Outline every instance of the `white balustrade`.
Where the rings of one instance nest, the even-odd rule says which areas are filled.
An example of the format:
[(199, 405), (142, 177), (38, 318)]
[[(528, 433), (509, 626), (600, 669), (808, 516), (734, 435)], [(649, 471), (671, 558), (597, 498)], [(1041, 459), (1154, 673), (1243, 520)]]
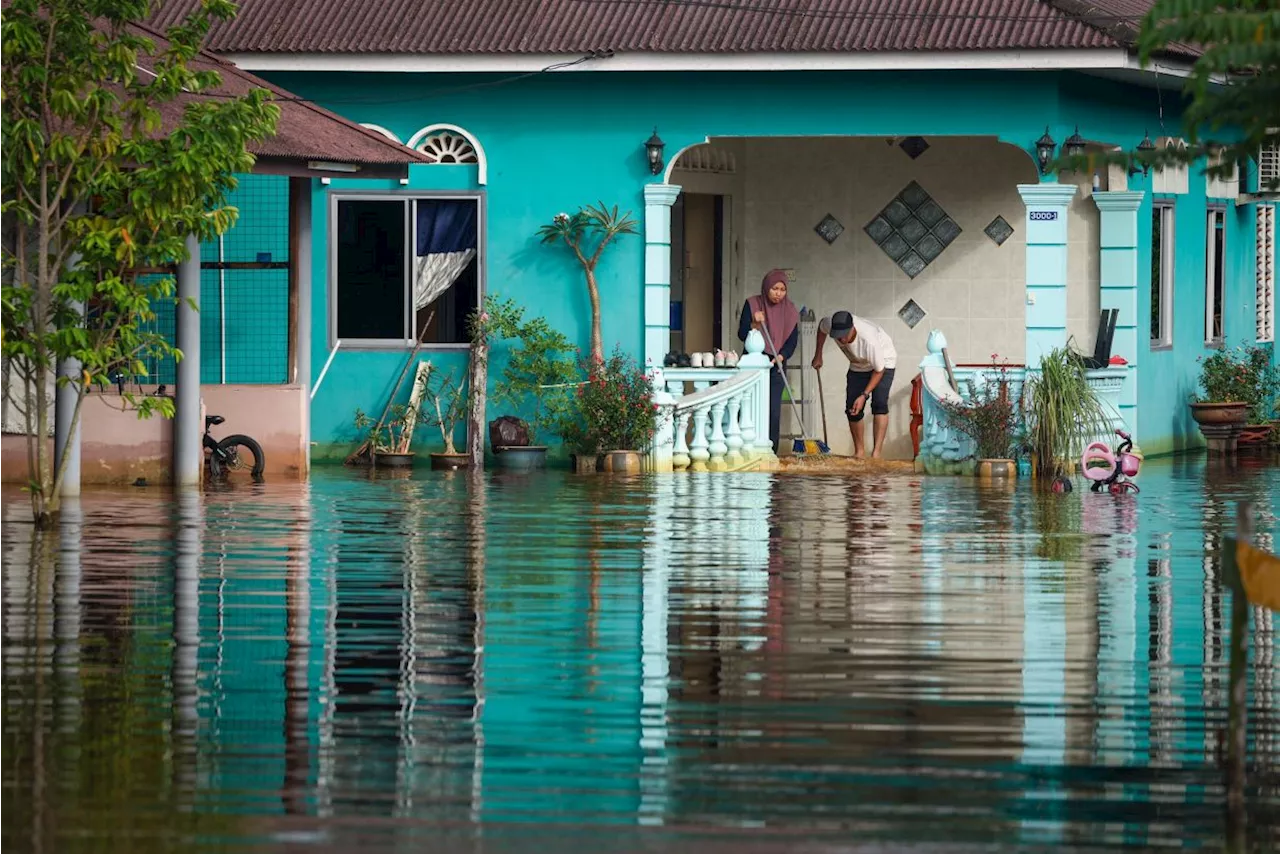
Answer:
[(659, 374), (655, 371), (655, 382), (661, 391), (655, 393), (655, 401), (672, 427), (670, 433), (660, 433), (653, 450), (654, 459), (668, 459), (674, 471), (727, 471), (750, 467), (771, 468), (777, 461), (767, 437), (756, 426), (767, 423), (768, 389), (770, 362), (763, 354), (763, 342), (754, 331), (748, 338), (746, 352), (736, 368), (663, 368)]

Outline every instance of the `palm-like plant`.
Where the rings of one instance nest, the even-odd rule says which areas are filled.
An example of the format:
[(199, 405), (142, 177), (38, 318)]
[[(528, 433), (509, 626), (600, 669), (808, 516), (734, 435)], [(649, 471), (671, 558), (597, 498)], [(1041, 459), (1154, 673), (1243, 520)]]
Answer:
[(1086, 370), (1080, 358), (1067, 347), (1055, 349), (1043, 357), (1037, 372), (1029, 375), (1024, 388), (1023, 397), (1029, 442), (1037, 463), (1038, 474), (1043, 477), (1053, 477), (1069, 471), (1089, 443), (1111, 433), (1111, 420), (1095, 389), (1089, 385)]
[(539, 228), (538, 233), (544, 245), (561, 242), (571, 250), (583, 270), (590, 300), (592, 316), (590, 354), (594, 363), (598, 364), (604, 361), (599, 288), (596, 277), (596, 269), (606, 247), (619, 235), (636, 233), (637, 224), (629, 212), (620, 213), (617, 205), (609, 209), (602, 202), (581, 209), (574, 214), (558, 213), (550, 223)]

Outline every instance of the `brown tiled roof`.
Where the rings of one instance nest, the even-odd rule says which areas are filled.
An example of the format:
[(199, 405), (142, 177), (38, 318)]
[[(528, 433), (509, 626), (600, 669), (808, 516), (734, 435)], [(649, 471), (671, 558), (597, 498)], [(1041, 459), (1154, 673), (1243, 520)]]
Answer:
[[(259, 52), (436, 54), (495, 54), (572, 53), (600, 50), (665, 53), (931, 51), (1130, 47), (1135, 25), (1154, 0), (800, 0), (239, 0), (240, 12), (234, 20), (214, 27), (209, 47), (224, 53)], [(199, 0), (168, 0), (154, 20), (163, 27), (178, 22)]]
[[(190, 64), (193, 69), (218, 71), (222, 81), (219, 87), (193, 95), (186, 95), (161, 106), (162, 126), (169, 127), (177, 123), (186, 102), (191, 98), (223, 98), (243, 95), (255, 88), (265, 88), (273, 93), (280, 112), (275, 135), (249, 145), (248, 149), (257, 157), (297, 162), (322, 161), (379, 166), (391, 166), (430, 161), (425, 156), (378, 133), (322, 108), (223, 60), (205, 49)], [(157, 50), (163, 50), (168, 44), (161, 34), (148, 27), (135, 25), (137, 29), (155, 43)], [(139, 67), (145, 67), (146, 59), (139, 59)]]

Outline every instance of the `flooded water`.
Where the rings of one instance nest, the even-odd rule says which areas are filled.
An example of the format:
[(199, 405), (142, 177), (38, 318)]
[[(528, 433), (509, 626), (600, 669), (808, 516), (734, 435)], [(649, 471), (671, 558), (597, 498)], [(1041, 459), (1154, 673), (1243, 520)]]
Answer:
[[(1217, 580), (1217, 537), (1234, 526), (1234, 501), (1259, 501), (1263, 537), (1276, 535), (1280, 468), (1209, 468), (1203, 461), (1153, 462), (1143, 468), (1140, 496), (1035, 494), (1025, 482), (1010, 492), (952, 478), (691, 475), (628, 479), (419, 473), (407, 479), (324, 469), (305, 485), (270, 484), (179, 499), (156, 489), (88, 493), (48, 539), (34, 541), (21, 493), (5, 493), (3, 539), (3, 843), (6, 851), (421, 850), (797, 851), (1220, 848), (1224, 836), (1219, 733), (1225, 723), (1229, 598)], [(1271, 616), (1256, 612), (1251, 676), (1249, 834), (1255, 851), (1280, 847), (1280, 726)]]

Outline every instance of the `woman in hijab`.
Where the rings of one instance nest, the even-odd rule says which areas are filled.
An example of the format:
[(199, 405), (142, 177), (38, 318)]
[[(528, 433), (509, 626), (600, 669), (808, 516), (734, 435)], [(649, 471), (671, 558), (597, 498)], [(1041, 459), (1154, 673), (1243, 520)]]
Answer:
[(779, 448), (780, 421), (785, 363), (794, 353), (799, 341), (799, 312), (788, 296), (789, 282), (785, 271), (774, 269), (763, 278), (760, 295), (747, 298), (742, 311), (739, 328), (739, 337), (744, 343), (751, 329), (767, 330), (765, 337), (765, 353), (773, 359), (775, 368), (770, 371), (770, 409), (769, 436), (776, 454)]

